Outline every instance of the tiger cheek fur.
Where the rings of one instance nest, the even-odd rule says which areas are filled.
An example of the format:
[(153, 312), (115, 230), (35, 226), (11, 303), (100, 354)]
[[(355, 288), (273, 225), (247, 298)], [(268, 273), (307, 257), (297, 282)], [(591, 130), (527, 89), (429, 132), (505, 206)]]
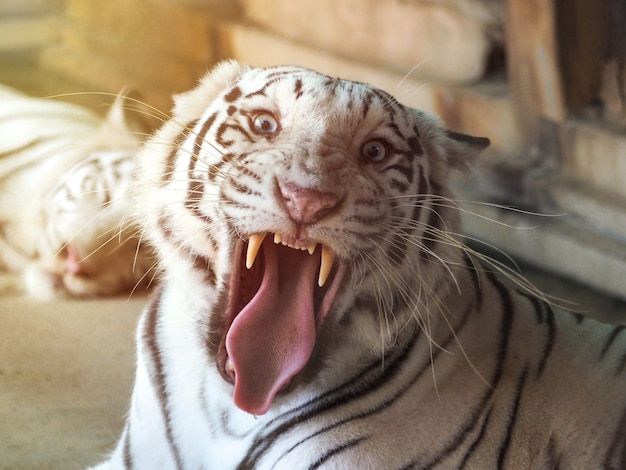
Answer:
[[(246, 469), (343, 468), (553, 468), (576, 461), (582, 455), (569, 443), (576, 420), (550, 418), (556, 407), (532, 415), (545, 424), (533, 430), (534, 420), (519, 412), (548, 404), (551, 387), (540, 382), (553, 356), (571, 356), (570, 338), (584, 334), (611, 349), (620, 331), (600, 328), (573, 315), (558, 317), (569, 333), (556, 345), (555, 314), (549, 304), (508, 288), (490, 272), (478, 268), (460, 237), (459, 210), (447, 187), (447, 175), (452, 167), (464, 167), (489, 141), (447, 131), (433, 117), (403, 106), (386, 93), (364, 84), (336, 79), (297, 67), (251, 68), (228, 61), (218, 67), (193, 90), (177, 98), (173, 116), (140, 152), (135, 197), (140, 224), (160, 257), (162, 283), (143, 315), (137, 332), (138, 354), (136, 386), (126, 428), (110, 460), (98, 468), (185, 468)], [(602, 422), (613, 433), (621, 428), (608, 415), (626, 415), (618, 404), (590, 425), (589, 437)], [(623, 402), (624, 378), (612, 378), (605, 391), (611, 402)], [(611, 448), (590, 457), (618, 462), (624, 444), (615, 437)], [(559, 369), (581, 370), (585, 358)], [(581, 406), (580, 398), (570, 393), (572, 409)], [(594, 346), (584, 346), (586, 357), (595, 355)]]

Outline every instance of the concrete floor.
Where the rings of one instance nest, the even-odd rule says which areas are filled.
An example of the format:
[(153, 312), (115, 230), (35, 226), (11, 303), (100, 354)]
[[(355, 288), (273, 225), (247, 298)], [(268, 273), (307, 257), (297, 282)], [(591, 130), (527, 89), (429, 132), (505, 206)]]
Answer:
[(41, 303), (19, 296), (0, 297), (0, 415), (0, 469), (5, 470), (62, 470), (78, 469), (97, 462), (102, 455), (113, 446), (121, 430), (132, 387), (134, 371), (134, 344), (133, 335), (138, 315), (146, 297), (99, 300), (76, 300)]
[[(142, 296), (101, 300), (74, 300), (49, 303), (37, 303), (18, 295), (0, 297), (0, 470), (62, 470), (78, 469), (97, 462), (104, 453), (114, 445), (120, 433), (131, 393), (134, 369), (134, 330), (138, 315), (147, 298)], [(574, 309), (612, 321), (626, 322), (626, 304), (542, 272), (528, 268), (523, 271), (545, 292), (577, 302)], [(0, 66), (0, 81), (28, 91), (37, 96), (81, 90), (77, 85), (50, 75), (42, 76), (22, 66), (4, 67)]]

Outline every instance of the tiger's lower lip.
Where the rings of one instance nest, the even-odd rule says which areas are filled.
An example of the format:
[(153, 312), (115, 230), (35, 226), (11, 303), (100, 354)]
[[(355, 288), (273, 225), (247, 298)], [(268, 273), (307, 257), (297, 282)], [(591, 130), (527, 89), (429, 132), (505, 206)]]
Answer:
[[(335, 255), (331, 248), (322, 244), (321, 260), (318, 281), (318, 286), (323, 287), (328, 279), (334, 263)], [(252, 269), (260, 247), (268, 233), (266, 232), (251, 234), (249, 237), (246, 255), (246, 269)], [(317, 248), (318, 243), (313, 242), (305, 246), (301, 245), (299, 246), (288, 242), (283, 239), (280, 234), (274, 232), (273, 238), (274, 244), (281, 244), (290, 248), (307, 251), (312, 255)]]

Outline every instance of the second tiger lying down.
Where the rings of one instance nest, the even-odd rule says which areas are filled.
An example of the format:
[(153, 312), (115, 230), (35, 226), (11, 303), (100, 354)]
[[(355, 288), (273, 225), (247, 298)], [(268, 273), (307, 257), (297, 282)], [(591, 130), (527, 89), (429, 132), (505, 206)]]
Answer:
[(517, 469), (626, 468), (626, 331), (553, 308), (523, 291), (518, 291), (475, 262), (460, 237), (459, 210), (447, 186), (450, 170), (466, 166), (489, 141), (446, 131), (433, 117), (402, 105), (386, 93), (365, 84), (336, 79), (294, 66), (256, 69), (230, 62), (220, 65), (192, 91), (177, 98), (173, 117), (141, 151), (135, 200), (143, 232), (159, 252), (163, 281), (143, 314), (137, 334), (138, 356), (136, 383), (126, 427), (115, 451), (100, 468), (167, 469), (424, 469), (428, 468)]

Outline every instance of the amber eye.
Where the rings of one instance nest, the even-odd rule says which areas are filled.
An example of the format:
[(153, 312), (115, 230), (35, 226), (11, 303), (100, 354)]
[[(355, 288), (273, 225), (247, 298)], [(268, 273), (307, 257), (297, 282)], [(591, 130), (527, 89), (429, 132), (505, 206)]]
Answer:
[(271, 134), (275, 133), (278, 129), (278, 123), (276, 119), (272, 114), (264, 112), (254, 115), (252, 119), (253, 130), (260, 134)]
[(385, 157), (387, 153), (387, 149), (386, 144), (381, 140), (375, 139), (369, 141), (363, 145), (362, 150), (362, 155), (367, 159), (375, 163), (381, 162)]

